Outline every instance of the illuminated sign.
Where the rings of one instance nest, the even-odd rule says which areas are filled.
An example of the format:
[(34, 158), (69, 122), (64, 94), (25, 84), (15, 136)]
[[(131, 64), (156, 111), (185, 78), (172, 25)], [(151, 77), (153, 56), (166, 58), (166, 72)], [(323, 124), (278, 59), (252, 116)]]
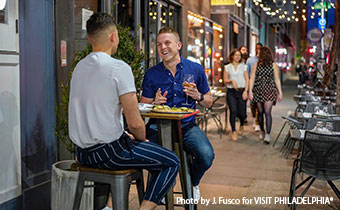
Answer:
[(228, 5), (235, 5), (235, 0), (211, 0), (211, 5), (215, 6)]

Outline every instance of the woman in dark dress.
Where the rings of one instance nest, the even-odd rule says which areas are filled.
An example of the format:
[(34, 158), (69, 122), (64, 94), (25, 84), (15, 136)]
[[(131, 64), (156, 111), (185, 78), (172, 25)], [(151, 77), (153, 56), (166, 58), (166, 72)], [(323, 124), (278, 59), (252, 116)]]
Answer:
[[(260, 51), (259, 57), (259, 61), (254, 65), (252, 70), (251, 75), (249, 87), (249, 99), (256, 103), (259, 113), (258, 118), (261, 130), (259, 138), (265, 142), (263, 143), (269, 144), (271, 140), (270, 135), (272, 123), (272, 118), (271, 114), (272, 106), (275, 105), (277, 100), (280, 102), (282, 99), (282, 92), (281, 85), (279, 77), (279, 70), (278, 66), (274, 63), (273, 56), (271, 50), (267, 47), (262, 47)], [(266, 134), (264, 128), (264, 114), (266, 119)]]

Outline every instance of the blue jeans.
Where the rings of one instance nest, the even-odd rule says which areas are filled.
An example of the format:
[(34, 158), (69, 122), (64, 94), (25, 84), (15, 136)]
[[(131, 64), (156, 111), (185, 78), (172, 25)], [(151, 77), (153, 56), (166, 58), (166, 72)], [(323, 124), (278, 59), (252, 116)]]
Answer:
[[(205, 133), (203, 133), (197, 125), (191, 122), (182, 122), (182, 129), (183, 143), (184, 149), (187, 153), (192, 155), (193, 159), (192, 166), (193, 170), (192, 179), (193, 186), (197, 186), (205, 172), (210, 168), (213, 162), (215, 155), (211, 144)], [(146, 135), (149, 140), (153, 142), (158, 143), (158, 130), (157, 125), (154, 120), (150, 122), (152, 123), (148, 123), (147, 128)]]

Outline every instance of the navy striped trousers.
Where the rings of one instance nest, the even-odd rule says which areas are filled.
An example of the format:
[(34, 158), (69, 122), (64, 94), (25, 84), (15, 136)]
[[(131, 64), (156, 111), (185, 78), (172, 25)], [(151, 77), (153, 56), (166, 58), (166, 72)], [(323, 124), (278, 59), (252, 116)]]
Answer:
[(77, 146), (77, 158), (80, 163), (88, 166), (103, 169), (123, 170), (126, 169), (145, 169), (149, 171), (151, 175), (151, 178), (148, 183), (144, 199), (159, 204), (162, 199), (172, 186), (176, 178), (177, 173), (179, 169), (179, 159), (174, 153), (152, 142), (143, 142), (135, 140), (131, 140), (124, 132), (119, 139), (107, 144), (98, 144), (88, 148), (83, 149)]

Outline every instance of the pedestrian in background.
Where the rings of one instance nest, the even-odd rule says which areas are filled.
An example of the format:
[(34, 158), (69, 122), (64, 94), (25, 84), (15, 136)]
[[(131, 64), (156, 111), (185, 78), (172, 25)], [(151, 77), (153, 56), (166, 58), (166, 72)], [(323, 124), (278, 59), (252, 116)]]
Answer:
[(224, 80), (227, 85), (227, 102), (229, 107), (230, 113), (230, 122), (232, 130), (232, 140), (236, 141), (238, 138), (235, 125), (236, 117), (240, 118), (240, 124), (239, 135), (242, 135), (244, 131), (244, 122), (246, 113), (245, 112), (246, 100), (248, 96), (247, 92), (248, 90), (248, 84), (249, 78), (247, 68), (245, 64), (241, 62), (241, 52), (237, 49), (233, 49), (228, 58), (229, 64), (225, 66)]
[[(248, 51), (247, 47), (243, 45), (240, 48), (239, 46), (239, 50), (241, 53), (241, 63), (246, 64), (247, 59), (249, 58)], [(245, 108), (245, 124), (247, 124), (248, 123), (247, 118), (247, 100), (246, 98), (245, 105), (246, 103)], [(247, 74), (250, 75), (250, 73)]]
[(248, 51), (247, 47), (243, 45), (240, 47), (239, 46), (239, 50), (241, 53), (241, 62), (245, 64), (246, 64), (247, 59), (249, 58)]
[[(255, 64), (252, 70), (251, 75), (249, 87), (249, 99), (257, 104), (258, 112), (258, 117), (261, 130), (260, 137), (259, 135), (260, 140), (264, 140), (264, 143), (269, 144), (271, 140), (270, 133), (271, 132), (272, 120), (271, 112), (273, 105), (275, 105), (277, 100), (280, 102), (282, 99), (282, 92), (281, 85), (279, 77), (279, 70), (278, 66), (274, 63), (273, 56), (271, 50), (267, 47), (262, 47), (260, 51), (259, 57), (259, 61)], [(264, 128), (264, 113), (266, 120), (266, 134)]]
[[(256, 45), (255, 52), (256, 50), (256, 55), (251, 57), (247, 59), (246, 66), (247, 64), (248, 74), (250, 78), (252, 68), (257, 61), (258, 63), (258, 58), (260, 51), (263, 46), (261, 43), (257, 43)], [(251, 101), (250, 104), (251, 112), (253, 119), (254, 117), (254, 122), (253, 127), (256, 132), (258, 132), (261, 130), (259, 125), (258, 118), (258, 114), (257, 105)]]

